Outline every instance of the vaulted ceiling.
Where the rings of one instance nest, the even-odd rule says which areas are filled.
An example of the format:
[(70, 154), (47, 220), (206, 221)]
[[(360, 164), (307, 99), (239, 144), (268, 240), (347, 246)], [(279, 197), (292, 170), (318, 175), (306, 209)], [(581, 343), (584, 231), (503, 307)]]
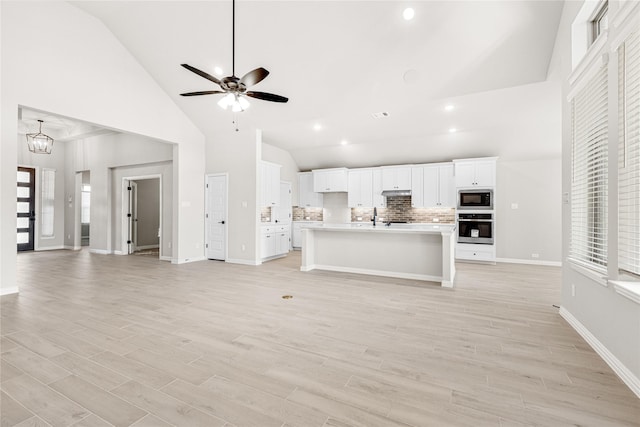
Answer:
[[(214, 67), (222, 67), (224, 77), (231, 74), (232, 26), (230, 1), (98, 1), (73, 3), (103, 22), (210, 140), (231, 129), (236, 118), (241, 129), (262, 128), (264, 141), (289, 151), (302, 169), (338, 166), (360, 166), (441, 161), (453, 158), (493, 155), (514, 159), (560, 156), (560, 83), (546, 80), (563, 3), (557, 1), (238, 1), (236, 5), (236, 74), (240, 76), (256, 67), (264, 67), (272, 73), (253, 89), (284, 95), (291, 100), (284, 105), (251, 99), (251, 108), (236, 115), (215, 105), (220, 95), (184, 98), (178, 94), (190, 91), (219, 89), (214, 84), (180, 67), (184, 62), (214, 75)], [(415, 8), (415, 19), (406, 22), (402, 16), (404, 7)], [(376, 112), (389, 112), (389, 117), (378, 119), (371, 117)], [(451, 112), (443, 108), (448, 104), (455, 106)]]

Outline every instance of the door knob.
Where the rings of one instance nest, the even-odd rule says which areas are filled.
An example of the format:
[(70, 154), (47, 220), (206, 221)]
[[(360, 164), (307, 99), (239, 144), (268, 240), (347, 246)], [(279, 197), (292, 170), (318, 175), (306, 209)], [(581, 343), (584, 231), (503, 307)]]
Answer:
[(225, 224), (225, 221), (223, 220), (217, 223), (221, 224)]

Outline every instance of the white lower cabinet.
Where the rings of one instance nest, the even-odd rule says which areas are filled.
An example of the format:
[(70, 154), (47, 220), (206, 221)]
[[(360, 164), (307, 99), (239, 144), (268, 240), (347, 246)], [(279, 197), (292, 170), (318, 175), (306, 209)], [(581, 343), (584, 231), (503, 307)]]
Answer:
[(270, 225), (261, 227), (261, 258), (265, 259), (277, 256), (285, 255), (289, 252), (290, 246), (290, 239), (291, 229), (289, 225)]
[(456, 259), (463, 260), (470, 260), (490, 262), (495, 262), (496, 258), (495, 249), (495, 245), (469, 244), (461, 243), (457, 243), (456, 248)]

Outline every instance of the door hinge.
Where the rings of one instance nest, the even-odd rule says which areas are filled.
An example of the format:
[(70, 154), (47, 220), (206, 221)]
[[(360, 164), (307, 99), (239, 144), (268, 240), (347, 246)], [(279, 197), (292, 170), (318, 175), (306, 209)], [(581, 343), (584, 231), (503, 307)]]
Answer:
[(205, 248), (208, 248), (208, 244), (205, 244)]
[(209, 186), (210, 185), (206, 184), (206, 188), (209, 188)]
[(209, 218), (209, 216), (207, 212), (205, 215), (205, 218)]

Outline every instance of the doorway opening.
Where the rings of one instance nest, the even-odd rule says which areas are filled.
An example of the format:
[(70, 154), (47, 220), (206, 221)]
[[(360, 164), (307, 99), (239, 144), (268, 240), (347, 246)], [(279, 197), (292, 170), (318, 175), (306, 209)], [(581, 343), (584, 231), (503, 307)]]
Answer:
[(81, 207), (80, 205), (81, 213), (80, 215), (81, 219), (81, 228), (80, 232), (81, 242), (81, 246), (90, 246), (90, 221), (91, 199), (90, 171), (85, 171), (81, 173), (82, 184), (81, 182)]
[(35, 168), (17, 167), (17, 251), (34, 251), (35, 229)]
[(122, 228), (123, 232), (122, 239), (122, 253), (155, 257), (160, 259), (160, 252), (162, 236), (162, 190), (160, 174), (150, 176), (128, 177), (123, 178), (123, 217)]

